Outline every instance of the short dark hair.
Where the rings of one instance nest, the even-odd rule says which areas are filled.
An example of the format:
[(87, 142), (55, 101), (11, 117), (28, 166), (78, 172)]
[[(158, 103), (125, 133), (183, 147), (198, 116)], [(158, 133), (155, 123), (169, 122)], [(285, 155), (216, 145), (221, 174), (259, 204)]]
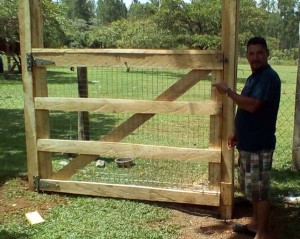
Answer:
[(267, 51), (269, 54), (269, 51), (266, 40), (265, 39), (265, 38), (257, 36), (255, 37), (254, 37), (248, 40), (247, 45), (247, 50), (249, 46), (252, 45), (256, 45), (258, 44), (263, 46)]

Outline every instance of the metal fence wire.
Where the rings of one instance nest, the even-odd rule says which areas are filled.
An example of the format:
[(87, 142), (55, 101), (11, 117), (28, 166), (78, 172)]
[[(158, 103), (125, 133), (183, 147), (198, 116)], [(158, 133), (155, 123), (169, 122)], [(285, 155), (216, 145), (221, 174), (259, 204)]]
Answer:
[[(3, 169), (17, 172), (26, 172), (26, 153), (25, 140), (23, 87), (20, 73), (7, 76), (0, 75), (0, 160)], [(94, 97), (104, 98), (108, 95), (114, 95), (118, 98), (139, 99), (153, 99), (162, 85), (168, 84), (185, 72), (133, 69), (126, 75), (127, 79), (123, 78), (125, 69), (116, 68), (112, 69), (95, 68), (89, 70), (89, 96)], [(138, 130), (135, 135), (129, 136), (128, 140), (132, 143), (139, 143), (165, 145), (169, 146), (174, 144), (185, 147), (207, 148), (209, 143), (209, 119), (202, 116), (179, 116), (168, 118), (161, 116), (153, 119), (154, 123)], [(291, 72), (282, 67), (276, 68), (282, 80), (282, 93), (277, 125), (277, 146), (274, 157), (274, 166), (280, 168), (291, 168), (294, 121), (295, 97), (297, 70), (296, 65)], [(69, 68), (49, 70), (49, 96), (78, 97), (76, 73)], [(51, 112), (50, 117), (50, 124), (52, 128), (51, 137), (65, 139), (74, 139), (78, 137), (77, 113), (62, 114), (61, 112)], [(111, 123), (116, 124), (127, 116), (121, 115), (112, 117), (108, 114), (101, 118), (91, 114), (89, 119), (90, 125), (89, 131), (91, 140), (97, 140), (99, 136), (98, 132), (100, 127), (103, 134), (107, 133)], [(189, 100), (195, 97), (207, 100), (210, 96), (210, 86), (209, 79), (197, 88), (184, 96), (182, 100)], [(120, 174), (116, 177), (104, 171), (96, 173), (96, 177), (106, 178), (109, 183), (113, 176), (122, 182), (129, 177)], [(238, 92), (243, 85), (245, 78), (249, 74), (248, 70), (238, 70), (239, 79), (237, 87)], [(166, 182), (162, 175), (160, 183), (174, 184), (174, 180)], [(177, 132), (173, 132), (178, 121), (182, 124)], [(16, 162), (19, 168), (11, 169), (11, 162)], [(83, 171), (78, 174), (84, 178), (87, 173)], [(198, 177), (197, 172), (200, 168), (195, 168), (194, 177)], [(187, 165), (187, 171), (195, 167)], [(131, 180), (138, 180), (135, 174)], [(197, 124), (184, 127), (192, 122)], [(122, 73), (122, 81), (117, 80)], [(162, 164), (155, 167), (165, 167)], [(178, 171), (175, 165), (173, 171)], [(199, 137), (206, 140), (199, 141)], [(153, 180), (152, 185), (158, 181)], [(147, 186), (151, 180), (147, 180)]]

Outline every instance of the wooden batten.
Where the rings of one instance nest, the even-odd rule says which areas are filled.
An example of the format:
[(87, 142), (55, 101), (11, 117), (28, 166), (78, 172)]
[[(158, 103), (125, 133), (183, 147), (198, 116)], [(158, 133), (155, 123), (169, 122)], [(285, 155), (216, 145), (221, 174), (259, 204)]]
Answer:
[(220, 149), (208, 149), (186, 148), (160, 146), (135, 144), (108, 142), (94, 141), (66, 140), (44, 139), (39, 139), (37, 143), (38, 151), (45, 152), (54, 152), (71, 153), (81, 155), (108, 155), (118, 157), (134, 157), (132, 158), (140, 157), (164, 160), (179, 160), (183, 162), (187, 162), (192, 161), (197, 162), (209, 162), (220, 163)]
[(198, 191), (184, 190), (168, 189), (139, 186), (131, 185), (109, 184), (90, 182), (67, 181), (59, 180), (41, 179), (39, 183), (39, 191), (47, 191), (65, 193), (88, 195), (106, 197), (120, 198), (141, 200), (156, 201), (168, 202), (183, 203), (214, 206), (219, 206), (220, 196), (219, 192), (211, 191)]
[(131, 113), (156, 114), (160, 113), (165, 114), (194, 114), (215, 115), (220, 114), (221, 110), (221, 103), (216, 103), (215, 101), (195, 102), (170, 102), (166, 101), (134, 100), (123, 99), (93, 98), (77, 98), (39, 97), (35, 97), (35, 108), (41, 110), (48, 110), (71, 111), (88, 111), (91, 113)]
[(30, 0), (19, 0), (18, 5), (19, 9), (19, 18), (23, 20), (19, 24), (19, 28), (22, 65), (22, 75), (24, 98), (24, 112), (26, 140), (27, 163), (28, 173), (29, 187), (33, 190), (33, 177), (38, 175), (39, 171), (38, 164), (38, 158), (36, 146), (36, 132), (35, 130), (36, 126), (36, 122), (33, 97), (34, 99), (33, 80), (33, 76), (31, 71), (28, 71), (26, 61), (26, 53), (30, 52), (31, 48), (31, 30), (30, 7)]
[[(292, 157), (292, 168), (293, 170), (300, 171), (300, 60), (298, 57), (297, 77), (296, 85), (295, 100), (295, 105), (294, 124), (293, 142)], [(300, 22), (299, 24), (299, 57), (300, 55)]]
[[(223, 115), (220, 114), (216, 115), (211, 115), (210, 118), (210, 139), (209, 146), (211, 149), (216, 148), (221, 148), (222, 128), (222, 116)], [(209, 163), (209, 185), (216, 190), (220, 190), (221, 174), (221, 165), (217, 163)], [(222, 95), (217, 93), (216, 89), (212, 85), (211, 90), (211, 98), (214, 102), (219, 103), (223, 102), (222, 101)], [(222, 80), (222, 71), (213, 71), (212, 74), (212, 84), (221, 82)]]
[[(223, 7), (222, 30), (222, 47), (224, 54), (225, 62), (224, 60), (223, 78), (231, 89), (235, 90), (236, 86), (237, 74), (237, 55), (238, 41), (237, 41), (239, 2), (238, 0), (231, 0), (229, 1), (223, 0)], [(221, 176), (221, 181), (230, 184), (234, 184), (234, 174), (233, 159), (234, 157), (233, 150), (228, 150), (227, 145), (229, 135), (233, 133), (234, 129), (233, 124), (234, 120), (235, 108), (234, 102), (228, 97), (224, 94), (223, 103), (222, 128), (222, 153)], [(232, 217), (233, 205), (225, 205), (221, 200), (220, 207), (220, 211), (221, 217), (225, 219)], [(233, 198), (234, 194), (233, 187), (230, 187), (231, 191), (229, 192), (226, 191), (226, 194), (230, 193), (230, 197)], [(225, 190), (220, 192), (225, 194)]]
[(84, 66), (89, 67), (93, 66), (112, 67), (124, 67), (127, 65), (130, 67), (162, 68), (166, 69), (169, 68), (200, 69), (219, 70), (223, 68), (223, 55), (221, 51), (215, 51), (211, 50), (209, 51), (191, 50), (187, 51), (173, 50), (159, 50), (131, 49), (47, 49), (40, 48), (36, 49), (32, 49), (33, 57), (35, 58), (54, 62), (55, 66)]

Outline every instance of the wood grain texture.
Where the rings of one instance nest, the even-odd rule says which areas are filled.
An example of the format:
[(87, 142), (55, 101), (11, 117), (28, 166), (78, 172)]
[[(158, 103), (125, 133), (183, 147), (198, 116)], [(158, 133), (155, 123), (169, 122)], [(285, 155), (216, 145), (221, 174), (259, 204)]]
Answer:
[(45, 152), (57, 152), (78, 154), (91, 155), (108, 155), (116, 157), (139, 157), (156, 159), (165, 160), (179, 160), (185, 162), (191, 161), (220, 163), (221, 153), (220, 149), (207, 149), (187, 148), (173, 147), (135, 144), (112, 142), (90, 141), (68, 140), (43, 139), (39, 139), (37, 143), (38, 151)]
[(90, 182), (84, 182), (66, 181), (58, 180), (40, 179), (40, 191), (46, 191), (77, 194), (107, 197), (120, 198), (141, 200), (156, 201), (161, 201), (193, 204), (215, 206), (219, 206), (220, 196), (219, 192), (211, 191), (198, 191), (182, 190), (168, 189), (138, 186), (131, 185), (109, 184)]
[(163, 50), (155, 49), (151, 50), (143, 49), (48, 49), (39, 48), (35, 49), (32, 49), (33, 57), (54, 62), (56, 66), (60, 66), (89, 67), (93, 66), (114, 67), (126, 67), (125, 63), (130, 67), (136, 67), (174, 69), (193, 69), (214, 70), (223, 68), (223, 57), (222, 52), (210, 50), (209, 51), (191, 50), (182, 51), (178, 50)]
[(197, 114), (212, 115), (216, 115), (221, 113), (221, 103), (217, 103), (213, 101), (195, 102), (175, 102), (161, 101), (139, 100), (120, 99), (98, 98), (83, 98), (43, 97), (35, 97), (35, 108), (42, 110), (49, 110), (72, 111), (88, 111), (91, 113), (131, 113), (154, 114), (162, 113), (165, 114), (188, 114), (192, 115)]

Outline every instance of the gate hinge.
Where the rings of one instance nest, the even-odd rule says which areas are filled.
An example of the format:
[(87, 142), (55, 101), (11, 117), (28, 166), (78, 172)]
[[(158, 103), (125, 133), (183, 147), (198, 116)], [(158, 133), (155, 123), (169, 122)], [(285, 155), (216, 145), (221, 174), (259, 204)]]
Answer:
[(40, 177), (39, 176), (35, 176), (33, 177), (34, 181), (34, 189), (36, 192), (45, 191), (55, 191), (60, 189), (60, 185), (58, 183), (44, 180), (45, 179), (40, 179)]
[(40, 180), (39, 176), (35, 176), (33, 177), (34, 191), (38, 192), (39, 190), (39, 180)]
[(32, 67), (34, 66), (38, 67), (42, 67), (50, 65), (54, 65), (56, 63), (53, 61), (43, 59), (35, 58), (33, 57), (32, 53), (28, 53), (26, 54), (27, 64), (27, 69), (28, 71), (32, 71)]

